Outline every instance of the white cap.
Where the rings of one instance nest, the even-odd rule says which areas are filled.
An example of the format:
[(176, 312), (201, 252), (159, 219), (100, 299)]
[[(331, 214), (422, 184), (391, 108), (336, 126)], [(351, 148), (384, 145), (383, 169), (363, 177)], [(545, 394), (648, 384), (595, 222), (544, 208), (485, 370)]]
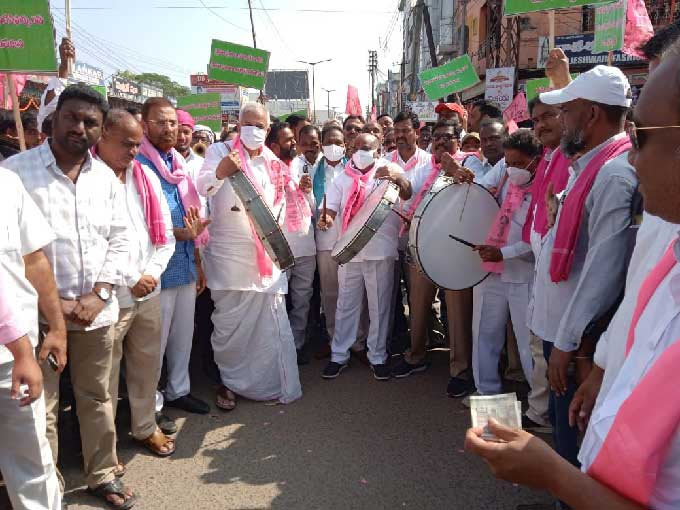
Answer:
[(578, 99), (582, 99), (608, 105), (630, 107), (632, 102), (632, 94), (630, 85), (627, 78), (620, 69), (612, 66), (599, 65), (581, 74), (564, 88), (539, 94), (540, 101), (549, 105), (563, 104)]

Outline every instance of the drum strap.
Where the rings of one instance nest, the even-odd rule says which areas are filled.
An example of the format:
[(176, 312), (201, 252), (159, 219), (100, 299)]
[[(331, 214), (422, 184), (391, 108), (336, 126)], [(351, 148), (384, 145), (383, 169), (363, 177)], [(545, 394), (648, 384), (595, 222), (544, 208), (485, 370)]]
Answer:
[(352, 218), (357, 214), (364, 202), (366, 195), (366, 190), (368, 183), (373, 177), (377, 169), (375, 165), (367, 173), (362, 173), (353, 167), (351, 159), (345, 167), (345, 173), (353, 180), (348, 199), (343, 212), (342, 223), (342, 228), (341, 232), (344, 233)]
[[(432, 168), (426, 180), (416, 195), (411, 202), (408, 212), (406, 213), (406, 217), (411, 220), (417, 208), (423, 199), (426, 193), (428, 193), (441, 171), (441, 165), (435, 162), (434, 154), (431, 158), (431, 162)], [(403, 221), (400, 230), (399, 236), (404, 234), (408, 226), (406, 221)]]

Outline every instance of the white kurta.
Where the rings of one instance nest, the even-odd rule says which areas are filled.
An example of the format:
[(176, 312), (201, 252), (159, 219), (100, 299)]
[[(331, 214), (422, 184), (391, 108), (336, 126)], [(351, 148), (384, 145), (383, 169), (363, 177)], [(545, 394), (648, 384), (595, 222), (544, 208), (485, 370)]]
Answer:
[[(209, 148), (198, 179), (199, 193), (210, 197), (212, 223), (209, 227), (211, 240), (202, 255), (206, 279), (216, 306), (212, 318), (215, 329), (211, 337), (215, 361), (218, 365), (222, 382), (227, 387), (239, 395), (256, 400), (278, 400), (283, 403), (292, 402), (302, 395), (297, 366), (297, 356), (283, 296), (287, 289), (286, 277), (274, 264), (272, 277), (261, 277), (257, 266), (255, 243), (244, 205), (237, 196), (228, 180), (218, 180), (215, 173), (218, 163), (232, 150), (226, 143), (216, 143)], [(264, 158), (259, 156), (249, 160), (253, 176), (263, 190), (265, 200), (271, 207), (275, 191), (267, 173)]]

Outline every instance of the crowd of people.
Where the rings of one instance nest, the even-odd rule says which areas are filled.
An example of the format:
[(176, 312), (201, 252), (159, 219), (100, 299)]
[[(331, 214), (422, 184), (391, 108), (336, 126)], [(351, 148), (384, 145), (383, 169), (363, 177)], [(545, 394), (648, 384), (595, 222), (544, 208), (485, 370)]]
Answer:
[[(177, 424), (162, 412), (165, 407), (206, 415), (212, 406), (191, 393), (189, 363), (195, 344), (217, 384), (213, 406), (233, 412), (240, 398), (289, 404), (303, 396), (297, 365), (308, 364), (310, 354), (327, 362), (320, 375), (326, 380), (338, 378), (354, 356), (368, 365), (377, 381), (405, 378), (428, 369), (428, 345), (449, 337), (450, 373), (445, 392), (453, 398), (503, 393), (502, 365), (521, 371), (530, 389), (520, 431), (491, 421), (489, 427), (500, 441), (487, 441), (479, 428), (467, 431), (466, 448), (483, 458), (497, 477), (551, 491), (559, 508), (598, 509), (680, 508), (680, 407), (672, 403), (680, 367), (678, 265), (680, 102), (680, 45), (677, 25), (656, 34), (642, 49), (650, 61), (650, 76), (633, 110), (628, 80), (618, 68), (599, 65), (572, 80), (564, 52), (552, 50), (545, 71), (555, 88), (530, 101), (531, 126), (510, 131), (499, 108), (482, 100), (467, 108), (453, 101), (437, 106), (438, 122), (427, 127), (409, 110), (368, 120), (355, 115), (319, 126), (294, 114), (283, 122), (270, 116), (264, 104), (245, 103), (237, 127), (215, 134), (165, 98), (149, 98), (139, 110), (110, 109), (102, 95), (82, 84), (65, 86), (56, 78), (43, 96), (38, 117), (24, 116), (27, 151), (18, 151), (16, 127), (8, 117), (0, 119), (1, 232), (6, 232), (0, 253), (0, 359), (0, 466), (14, 509), (62, 509), (65, 483), (57, 467), (61, 373), (68, 366), (79, 424), (85, 480), (89, 491), (113, 508), (132, 508), (138, 496), (120, 480), (128, 468), (117, 459), (116, 416), (120, 383), (124, 378), (131, 416), (131, 436), (160, 458), (174, 454)], [(500, 209), (483, 243), (472, 247), (489, 276), (471, 289), (443, 290), (422, 273), (407, 246), (410, 221), (434, 183), (443, 177), (455, 186), (473, 182), (491, 192)], [(394, 210), (350, 262), (339, 265), (331, 254), (377, 184), (390, 181), (398, 192)], [(274, 262), (237, 190), (244, 177), (274, 214), (296, 263), (285, 272)], [(66, 39), (60, 48), (65, 61), (76, 51)], [(552, 433), (553, 448), (529, 432)], [(396, 341), (408, 321), (408, 349)], [(318, 343), (310, 340), (311, 323), (320, 324)]]

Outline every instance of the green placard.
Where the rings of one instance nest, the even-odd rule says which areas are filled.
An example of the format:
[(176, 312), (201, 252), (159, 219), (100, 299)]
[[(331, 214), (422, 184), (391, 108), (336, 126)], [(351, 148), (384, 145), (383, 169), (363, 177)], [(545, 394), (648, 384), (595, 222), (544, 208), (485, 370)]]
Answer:
[(212, 39), (210, 62), (208, 66), (208, 78), (232, 84), (244, 86), (263, 90), (269, 63), (270, 52), (250, 47)]
[(219, 132), (222, 126), (222, 122), (221, 101), (219, 93), (207, 93), (203, 94), (197, 94), (181, 97), (177, 99), (177, 107), (186, 111), (191, 114), (197, 124), (202, 124), (208, 126), (214, 131)]
[(619, 51), (623, 48), (625, 24), (626, 20), (626, 2), (620, 0), (614, 3), (596, 8), (595, 13), (595, 32), (592, 53), (602, 53), (612, 51)]
[(464, 90), (477, 84), (480, 80), (470, 59), (469, 55), (465, 54), (441, 66), (423, 71), (419, 75), (422, 86), (426, 94), (430, 100), (435, 101), (450, 94)]
[(530, 12), (570, 8), (588, 5), (601, 5), (610, 3), (614, 0), (505, 0), (505, 8), (504, 12), (506, 16), (510, 16)]
[(89, 85), (90, 87), (98, 92), (106, 99), (107, 99), (107, 87), (103, 85)]
[(52, 23), (49, 9), (48, 0), (3, 0), (0, 4), (0, 71), (10, 71), (38, 73), (54, 73), (57, 69), (57, 63)]
[[(552, 90), (554, 90), (554, 87), (551, 87), (550, 82), (548, 78), (539, 78), (537, 79), (528, 80), (525, 85), (526, 95), (527, 102), (532, 100), (532, 99), (538, 96), (538, 94)], [(578, 73), (572, 73), (571, 76), (574, 80), (578, 75)]]

